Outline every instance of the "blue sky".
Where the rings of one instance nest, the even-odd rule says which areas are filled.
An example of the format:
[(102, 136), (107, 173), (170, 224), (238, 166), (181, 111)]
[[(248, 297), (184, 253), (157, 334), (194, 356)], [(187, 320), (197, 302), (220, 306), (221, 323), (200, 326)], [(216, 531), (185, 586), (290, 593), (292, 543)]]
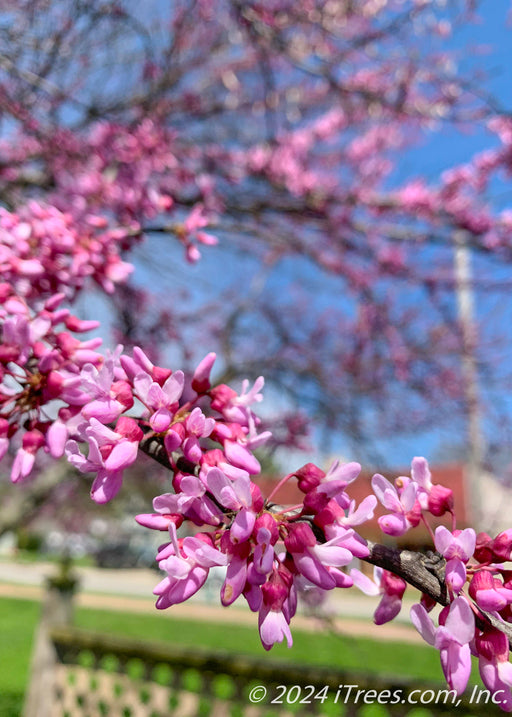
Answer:
[[(271, 291), (300, 270), (306, 272), (305, 279), (314, 280), (298, 262), (289, 264), (276, 273), (262, 274), (256, 263), (250, 258), (239, 254), (234, 255), (219, 249), (204, 249), (202, 262), (195, 266), (184, 265), (182, 247), (171, 247), (157, 236), (149, 241), (155, 246), (154, 254), (158, 259), (157, 275), (143, 265), (142, 256), (146, 254), (147, 246), (135, 251), (134, 259), (137, 269), (135, 282), (163, 292), (171, 284), (175, 292), (192, 286), (197, 287), (191, 296), (189, 306), (199, 305), (207, 295), (215, 296), (227, 276), (236, 274), (240, 293), (246, 292), (248, 284), (260, 282), (265, 291)], [(509, 0), (486, 0), (480, 4), (479, 14), (481, 22), (465, 27), (463, 32), (457, 31), (448, 44), (460, 55), (461, 68), (486, 74), (485, 85), (498, 100), (500, 107), (512, 111), (512, 29), (503, 22), (510, 5)], [(438, 132), (429, 138), (428, 142), (406, 152), (396, 178), (418, 176), (434, 181), (444, 169), (466, 161), (475, 153), (497, 142), (491, 135), (483, 130), (469, 132), (460, 127), (442, 126)], [(379, 442), (379, 449), (388, 465), (407, 466), (414, 455), (436, 456), (443, 447), (460, 444), (460, 434), (441, 431), (434, 426), (431, 431), (416, 436)], [(493, 204), (501, 207), (512, 204), (511, 184), (496, 183), (493, 192)], [(332, 441), (329, 451), (349, 459), (365, 460), (364, 449), (359, 456), (351, 453), (342, 438)], [(270, 409), (282, 404), (282, 398), (275, 393), (269, 392), (267, 402)], [(505, 394), (504, 398), (512, 415), (512, 400)], [(168, 357), (173, 364), (176, 357), (171, 347)], [(481, 305), (478, 310), (482, 316), (489, 308)]]

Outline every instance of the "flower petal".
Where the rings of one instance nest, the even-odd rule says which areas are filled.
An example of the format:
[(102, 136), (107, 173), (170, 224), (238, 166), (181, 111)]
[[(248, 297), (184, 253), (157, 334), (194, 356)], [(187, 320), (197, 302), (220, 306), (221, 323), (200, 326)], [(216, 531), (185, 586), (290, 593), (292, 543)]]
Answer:
[(434, 624), (421, 604), (416, 604), (411, 607), (410, 612), (411, 620), (414, 626), (426, 642), (434, 647), (435, 641), (435, 629)]

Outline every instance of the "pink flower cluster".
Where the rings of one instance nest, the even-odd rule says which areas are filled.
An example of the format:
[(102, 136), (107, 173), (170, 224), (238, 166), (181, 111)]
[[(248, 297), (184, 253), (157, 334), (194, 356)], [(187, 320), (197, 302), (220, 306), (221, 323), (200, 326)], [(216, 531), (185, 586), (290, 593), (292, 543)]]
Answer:
[(10, 477), (15, 483), (28, 478), (34, 466), (36, 455), (41, 448), (55, 458), (62, 457), (67, 438), (83, 420), (80, 415), (81, 408), (88, 400), (88, 396), (79, 390), (80, 372), (85, 366), (100, 366), (104, 359), (96, 350), (101, 344), (101, 338), (80, 341), (69, 332), (86, 332), (98, 326), (96, 321), (80, 321), (66, 309), (59, 308), (64, 298), (62, 294), (50, 298), (37, 313), (32, 311), (21, 297), (17, 296), (9, 284), (3, 282), (0, 286), (0, 324), (2, 335), (0, 350), (0, 457), (4, 456), (11, 444), (15, 453)]
[(14, 213), (0, 208), (0, 268), (3, 280), (10, 283), (17, 294), (31, 301), (63, 292), (71, 299), (89, 277), (109, 293), (113, 292), (115, 284), (125, 281), (133, 269), (132, 265), (122, 260), (120, 256), (120, 240), (125, 234), (109, 228), (106, 219), (94, 214), (87, 214), (78, 227), (71, 214), (61, 212), (57, 208), (32, 201)]
[[(120, 347), (105, 358), (97, 352), (101, 339), (81, 341), (70, 333), (90, 331), (97, 323), (80, 321), (61, 306), (63, 295), (53, 297), (36, 313), (6, 284), (2, 284), (0, 375), (0, 458), (13, 446), (12, 481), (28, 479), (40, 450), (56, 458), (64, 454), (80, 472), (95, 474), (90, 495), (98, 504), (111, 500), (121, 488), (124, 471), (136, 461), (140, 448), (151, 454), (151, 444), (159, 449), (158, 459), (171, 470), (173, 491), (154, 498), (154, 512), (137, 516), (139, 524), (168, 533), (170, 540), (160, 547), (157, 560), (165, 576), (155, 589), (160, 610), (188, 599), (203, 586), (212, 567), (221, 566), (227, 570), (219, 599), (226, 607), (242, 596), (257, 615), (261, 639), (265, 650), (284, 640), (292, 644), (290, 622), (296, 611), (298, 594), (305, 589), (327, 590), (355, 585), (365, 593), (382, 596), (374, 618), (379, 625), (398, 615), (406, 587), (405, 578), (378, 567), (373, 582), (353, 566), (353, 561), (370, 559), (370, 546), (356, 530), (373, 516), (378, 500), (388, 512), (377, 521), (385, 534), (399, 537), (422, 522), (429, 530), (442, 567), (447, 600), (436, 627), (428, 615), (435, 602), (427, 594), (412, 609), (412, 620), (426, 641), (440, 650), (442, 666), (449, 686), (460, 694), (468, 682), (472, 654), (478, 656), (482, 678), (488, 689), (503, 692), (502, 707), (512, 712), (512, 672), (505, 633), (484, 619), (487, 613), (506, 624), (512, 622), (512, 572), (504, 565), (512, 558), (512, 529), (493, 538), (470, 528), (457, 530), (452, 490), (434, 483), (426, 459), (414, 458), (410, 476), (400, 476), (393, 484), (378, 473), (372, 479), (373, 492), (357, 505), (350, 497), (350, 486), (361, 470), (359, 463), (333, 464), (327, 472), (310, 463), (285, 477), (266, 498), (252, 478), (261, 471), (253, 450), (269, 440), (269, 431), (259, 432), (260, 422), (251, 407), (262, 399), (263, 378), (250, 385), (246, 380), (239, 393), (224, 384), (212, 385), (210, 377), (216, 356), (208, 353), (191, 376), (154, 365), (139, 347), (128, 357)], [(281, 507), (272, 502), (283, 484), (294, 479), (304, 498), (297, 506)], [(450, 529), (439, 524), (433, 532), (427, 519), (451, 516)], [(177, 531), (184, 523), (196, 534), (179, 537)]]
[[(194, 170), (187, 168), (188, 158), (176, 143), (176, 132), (161, 122), (146, 118), (138, 123), (127, 126), (119, 123), (103, 122), (92, 124), (87, 133), (76, 133), (64, 128), (53, 131), (49, 137), (41, 133), (37, 138), (20, 133), (16, 142), (0, 141), (4, 162), (0, 172), (0, 185), (21, 182), (33, 175), (33, 163), (44, 166), (49, 178), (43, 201), (19, 202), (19, 210), (14, 214), (2, 209), (0, 213), (0, 263), (6, 280), (15, 282), (20, 295), (37, 297), (43, 292), (64, 292), (68, 295), (81, 286), (85, 277), (90, 276), (107, 292), (112, 293), (115, 284), (125, 279), (133, 268), (120, 259), (120, 254), (143, 236), (146, 221), (164, 218), (174, 209), (176, 195), (188, 184), (201, 184)], [(214, 213), (198, 200), (182, 223), (166, 224), (165, 230), (174, 235), (184, 247), (187, 260), (195, 263), (200, 257), (199, 245), (210, 246), (217, 243), (217, 238), (202, 230), (213, 221)], [(200, 197), (209, 192), (195, 186), (195, 195)], [(46, 178), (43, 173), (40, 180), (43, 187)]]
[[(372, 481), (377, 497), (369, 495), (358, 506), (349, 498), (350, 484), (360, 472), (359, 463), (335, 464), (326, 473), (312, 463), (285, 477), (266, 499), (251, 478), (249, 466), (234, 465), (221, 450), (206, 451), (198, 469), (192, 472), (174, 471), (173, 492), (154, 498), (154, 513), (136, 516), (139, 523), (156, 530), (169, 531), (171, 541), (162, 545), (156, 558), (166, 575), (155, 589), (158, 608), (163, 609), (187, 599), (205, 584), (211, 566), (225, 566), (226, 576), (220, 594), (222, 604), (229, 605), (243, 595), (251, 610), (259, 614), (260, 637), (266, 650), (285, 639), (291, 645), (290, 621), (296, 611), (298, 594), (306, 588), (326, 590), (354, 585), (367, 594), (382, 596), (374, 617), (377, 625), (393, 619), (400, 611), (407, 584), (403, 578), (379, 567), (375, 571), (375, 583), (353, 566), (354, 557), (364, 561), (370, 553), (367, 543), (354, 529), (373, 517), (378, 498), (390, 512), (378, 521), (387, 534), (401, 535), (421, 521), (430, 529), (437, 554), (443, 565), (448, 604), (439, 614), (439, 627), (435, 627), (428, 614), (436, 602), (426, 595), (412, 609), (412, 620), (426, 641), (440, 649), (442, 667), (450, 688), (460, 693), (465, 689), (471, 668), (471, 654), (478, 656), (483, 680), (490, 690), (501, 688), (508, 678), (508, 642), (500, 637), (500, 631), (474, 619), (488, 611), (500, 614), (504, 621), (512, 614), (512, 573), (497, 563), (510, 559), (512, 550), (512, 530), (491, 539), (483, 534), (477, 540), (474, 529), (457, 530), (451, 490), (433, 482), (426, 459), (414, 458), (410, 477), (402, 476), (393, 485), (378, 473)], [(301, 504), (285, 508), (275, 505), (271, 500), (285, 482), (295, 479), (304, 496)], [(440, 517), (447, 513), (451, 515), (452, 530), (440, 524), (433, 534), (426, 516)], [(204, 529), (193, 537), (178, 538), (177, 530), (184, 522)], [(512, 710), (512, 694), (509, 687), (501, 706)], [(499, 641), (501, 650), (494, 654), (488, 644)]]
[(217, 238), (209, 233), (203, 231), (203, 228), (211, 224), (211, 219), (201, 203), (195, 205), (185, 220), (181, 225), (178, 224), (173, 227), (174, 233), (185, 248), (186, 254), (186, 258), (189, 263), (195, 263), (201, 258), (201, 254), (197, 244), (208, 246), (215, 246), (218, 242)]
[[(227, 461), (239, 470), (258, 473), (261, 467), (249, 448), (263, 443), (269, 434), (257, 434), (257, 421), (248, 406), (261, 398), (259, 392), (264, 380), (258, 380), (252, 389), (239, 395), (227, 386), (210, 387), (209, 376), (216, 354), (209, 354), (198, 366), (188, 385), (182, 371), (171, 371), (154, 365), (140, 348), (135, 348), (132, 356), (122, 355), (119, 350), (98, 368), (91, 364), (81, 370), (79, 389), (87, 402), (81, 410), (82, 423), (79, 427), (79, 438), (90, 446), (87, 458), (82, 454), (76, 441), (67, 442), (66, 450), (69, 460), (83, 472), (99, 472), (92, 490), (92, 498), (98, 502), (107, 502), (116, 495), (121, 485), (122, 470), (135, 461), (138, 443), (156, 438), (163, 446), (168, 464), (175, 472), (174, 482), (179, 485), (185, 474), (177, 467), (184, 464), (193, 474), (205, 464), (214, 465), (216, 461)], [(209, 402), (216, 418), (205, 416), (204, 409)], [(133, 408), (138, 420), (121, 414)], [(206, 513), (201, 500), (196, 500), (196, 507), (202, 514)], [(192, 499), (194, 490), (186, 480), (188, 498)], [(115, 432), (109, 425), (117, 421)], [(207, 437), (211, 440), (209, 450), (206, 441)], [(194, 497), (201, 499), (205, 491)]]
[[(438, 616), (439, 627), (435, 626), (428, 613), (436, 603), (424, 594), (420, 603), (411, 607), (411, 620), (424, 639), (440, 651), (441, 663), (449, 687), (460, 695), (466, 687), (471, 671), (471, 654), (478, 658), (481, 677), (486, 687), (499, 697), (501, 709), (512, 712), (512, 667), (509, 663), (509, 643), (505, 633), (485, 621), (485, 615), (490, 613), (505, 624), (512, 622), (512, 573), (504, 564), (512, 558), (512, 530), (505, 531), (493, 539), (485, 533), (476, 534), (472, 528), (457, 530), (452, 491), (444, 486), (433, 484), (427, 461), (423, 458), (414, 458), (410, 478), (400, 476), (393, 485), (377, 474), (371, 482), (380, 502), (391, 512), (379, 519), (379, 524), (384, 533), (399, 536), (423, 521), (430, 531), (437, 554), (443, 561), (443, 570), (448, 602)], [(350, 572), (355, 582), (366, 594), (383, 594), (375, 618), (378, 624), (393, 618), (398, 613), (406, 584), (402, 579), (377, 568), (378, 586), (373, 585), (369, 579), (355, 571)], [(439, 524), (434, 533), (426, 521), (426, 515), (440, 517), (446, 513), (452, 513), (452, 530)]]
[(380, 474), (375, 474), (372, 479), (372, 488), (380, 503), (390, 512), (377, 520), (383, 533), (396, 537), (404, 535), (409, 529), (418, 525), (424, 516), (422, 511), (436, 517), (442, 516), (448, 512), (453, 514), (454, 503), (452, 490), (438, 484), (432, 484), (431, 475), (427, 461), (423, 458), (417, 457), (412, 460), (411, 471), (411, 477), (401, 476), (396, 479), (394, 485)]
[[(284, 639), (291, 645), (292, 639), (289, 625), (297, 606), (297, 595), (305, 584), (326, 590), (352, 586), (354, 580), (342, 569), (356, 558), (368, 556), (367, 544), (352, 528), (372, 515), (376, 500), (372, 496), (356, 510), (344, 489), (359, 474), (360, 466), (354, 463), (333, 466), (326, 474), (311, 463), (283, 480), (295, 478), (305, 495), (303, 505), (283, 510), (271, 502), (272, 494), (266, 500), (250, 476), (258, 471), (255, 460), (238, 451), (224, 450), (206, 451), (198, 471), (194, 473), (175, 472), (173, 483), (175, 492), (162, 495), (154, 499), (155, 513), (137, 516), (138, 522), (154, 529), (170, 531), (171, 541), (161, 547), (157, 557), (160, 568), (168, 574), (155, 589), (158, 608), (165, 608), (187, 599), (203, 585), (212, 566), (226, 566), (226, 575), (221, 591), (221, 604), (230, 605), (243, 595), (252, 611), (257, 612), (261, 639), (266, 650)], [(238, 397), (231, 396), (230, 404), (217, 405), (217, 409), (236, 413), (238, 422), (252, 417)], [(208, 532), (200, 532), (193, 538), (177, 539), (176, 528), (185, 520), (199, 527), (214, 528)], [(252, 395), (250, 391), (241, 398)]]

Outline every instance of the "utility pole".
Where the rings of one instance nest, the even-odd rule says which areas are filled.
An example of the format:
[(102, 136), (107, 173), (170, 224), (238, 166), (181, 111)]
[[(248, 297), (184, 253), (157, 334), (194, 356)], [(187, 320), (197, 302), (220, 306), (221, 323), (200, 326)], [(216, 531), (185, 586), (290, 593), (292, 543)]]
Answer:
[(471, 257), (467, 233), (459, 229), (454, 236), (454, 268), (458, 314), (462, 335), (462, 373), (464, 385), (464, 396), (467, 408), (467, 433), (469, 445), (467, 458), (469, 499), (472, 523), (477, 532), (482, 530), (483, 509), (481, 480), (483, 473), (483, 464), (485, 445), (481, 424), (479, 385), (476, 355), (477, 341), (477, 334), (474, 316), (474, 298), (472, 288), (472, 280)]

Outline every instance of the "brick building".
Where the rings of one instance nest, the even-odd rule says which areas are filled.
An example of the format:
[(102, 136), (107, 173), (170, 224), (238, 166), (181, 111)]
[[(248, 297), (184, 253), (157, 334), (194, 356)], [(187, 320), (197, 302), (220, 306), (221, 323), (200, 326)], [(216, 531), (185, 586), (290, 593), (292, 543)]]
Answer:
[[(433, 483), (438, 483), (448, 487), (453, 491), (457, 517), (457, 527), (462, 528), (470, 526), (469, 503), (466, 486), (465, 467), (462, 463), (453, 463), (434, 466), (430, 466)], [(360, 532), (363, 537), (373, 541), (384, 542), (414, 549), (425, 547), (431, 548), (431, 541), (426, 528), (421, 524), (401, 538), (397, 539), (382, 534), (377, 523), (378, 517), (386, 513), (384, 508), (378, 503), (373, 519), (360, 527)], [(297, 481), (292, 478), (278, 490), (275, 496), (275, 502), (284, 505), (290, 506), (301, 503), (304, 495), (297, 486)], [(372, 494), (371, 483), (372, 474), (361, 473), (355, 481), (350, 484), (347, 491), (350, 497), (358, 504), (368, 495)], [(268, 496), (276, 484), (274, 479), (270, 477), (262, 477), (257, 481), (264, 496)], [(410, 474), (409, 470), (386, 471), (382, 474), (392, 482), (397, 476)], [(434, 528), (438, 525), (443, 524), (450, 528), (451, 524), (450, 516), (437, 519), (432, 517), (430, 523)]]

